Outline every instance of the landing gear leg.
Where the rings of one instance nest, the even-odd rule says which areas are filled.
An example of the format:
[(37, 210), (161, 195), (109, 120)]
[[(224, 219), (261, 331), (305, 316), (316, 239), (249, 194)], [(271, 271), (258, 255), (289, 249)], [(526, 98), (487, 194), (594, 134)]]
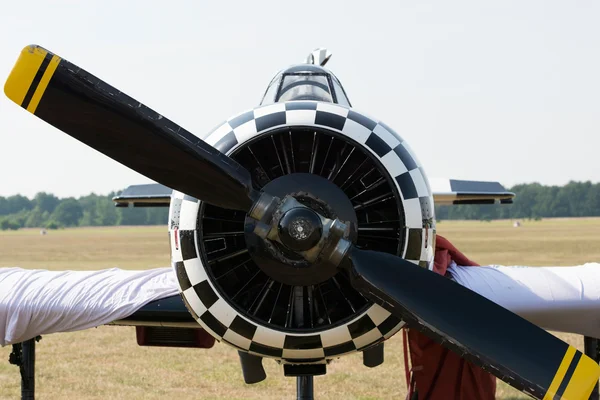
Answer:
[(39, 336), (35, 338), (21, 343), (13, 345), (13, 352), (10, 354), (9, 363), (19, 366), (21, 378), (21, 396), (22, 400), (35, 400), (35, 355), (36, 341), (38, 341), (42, 338)]
[(311, 374), (307, 376), (297, 376), (297, 400), (314, 400), (314, 378)]

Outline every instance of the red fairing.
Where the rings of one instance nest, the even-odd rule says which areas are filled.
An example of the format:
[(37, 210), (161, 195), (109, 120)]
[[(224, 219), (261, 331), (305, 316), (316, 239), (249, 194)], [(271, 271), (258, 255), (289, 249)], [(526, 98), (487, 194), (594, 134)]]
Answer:
[[(416, 392), (419, 400), (491, 400), (495, 399), (496, 385), (496, 378), (492, 375), (466, 361), (453, 352), (439, 345), (418, 331), (407, 329), (409, 350), (412, 368), (409, 396)], [(479, 266), (478, 264), (470, 260), (446, 239), (438, 235), (436, 239), (436, 250), (434, 266), (434, 272), (444, 275), (452, 260), (459, 265), (468, 266)]]

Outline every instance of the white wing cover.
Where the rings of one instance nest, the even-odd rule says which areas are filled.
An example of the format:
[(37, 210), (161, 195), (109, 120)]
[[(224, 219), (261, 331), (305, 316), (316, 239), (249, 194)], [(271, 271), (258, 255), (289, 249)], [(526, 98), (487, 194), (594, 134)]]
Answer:
[(96, 271), (63, 271), (31, 270), (16, 268), (0, 268), (0, 346), (24, 341), (43, 334), (81, 330), (94, 327), (127, 317), (149, 302), (177, 294), (178, 290), (176, 279), (170, 267), (141, 271), (128, 271), (115, 268)]
[[(24, 341), (40, 335), (81, 330), (103, 325), (127, 317), (151, 301), (173, 296), (178, 293), (178, 285), (171, 267), (139, 271), (128, 271), (115, 268), (96, 271), (63, 271), (29, 270), (18, 268), (0, 268), (0, 346)], [(466, 267), (453, 264), (448, 270), (454, 280), (460, 284), (499, 304), (535, 324), (548, 330), (574, 333), (600, 338), (600, 263), (590, 263), (581, 266), (565, 267), (542, 267), (496, 266)]]
[(453, 265), (448, 270), (455, 281), (519, 315), (533, 323), (547, 330), (575, 333), (600, 339), (600, 263), (589, 263), (580, 266), (564, 267), (538, 267), (498, 266), (466, 267)]

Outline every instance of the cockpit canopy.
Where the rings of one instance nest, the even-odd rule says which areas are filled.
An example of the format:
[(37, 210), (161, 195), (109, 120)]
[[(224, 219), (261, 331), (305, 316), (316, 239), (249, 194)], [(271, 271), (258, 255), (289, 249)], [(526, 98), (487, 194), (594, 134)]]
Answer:
[(300, 64), (281, 71), (275, 76), (269, 85), (261, 102), (261, 105), (266, 105), (281, 102), (296, 100), (310, 100), (334, 103), (350, 107), (351, 105), (341, 84), (337, 78), (329, 71), (319, 66), (308, 64)]

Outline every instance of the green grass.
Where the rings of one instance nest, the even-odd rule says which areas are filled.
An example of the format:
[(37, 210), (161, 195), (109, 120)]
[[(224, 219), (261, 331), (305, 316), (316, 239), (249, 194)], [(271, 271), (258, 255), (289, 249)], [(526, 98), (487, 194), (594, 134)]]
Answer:
[[(295, 399), (295, 379), (283, 377), (282, 368), (270, 359), (264, 361), (268, 376), (266, 381), (253, 386), (244, 385), (236, 350), (218, 343), (210, 350), (192, 349), (146, 348), (137, 346), (133, 327), (104, 326), (86, 331), (46, 335), (38, 345), (37, 362), (37, 391), (39, 399), (201, 399)], [(42, 237), (37, 229), (12, 232), (0, 232), (0, 267), (18, 266), (28, 268), (90, 270), (115, 267), (130, 269), (156, 268), (169, 265), (169, 251), (166, 227), (120, 227), (116, 228), (83, 228), (52, 231)], [(513, 228), (510, 221), (479, 222), (443, 221), (438, 226), (438, 233), (448, 238), (472, 259), (482, 264), (527, 265), (573, 265), (600, 260), (600, 219), (566, 219), (524, 222), (521, 228)], [(320, 399), (379, 399), (404, 398), (406, 391), (404, 380), (403, 357), (400, 334), (386, 342), (386, 363), (372, 370), (363, 366), (359, 353), (330, 363), (327, 376), (315, 378), (316, 396)], [(7, 362), (10, 346), (0, 349), (0, 399), (17, 399), (20, 393), (18, 369)], [(499, 399), (528, 398), (499, 381), (497, 394)], [(578, 335), (556, 334), (581, 350), (583, 345), (582, 337)]]

